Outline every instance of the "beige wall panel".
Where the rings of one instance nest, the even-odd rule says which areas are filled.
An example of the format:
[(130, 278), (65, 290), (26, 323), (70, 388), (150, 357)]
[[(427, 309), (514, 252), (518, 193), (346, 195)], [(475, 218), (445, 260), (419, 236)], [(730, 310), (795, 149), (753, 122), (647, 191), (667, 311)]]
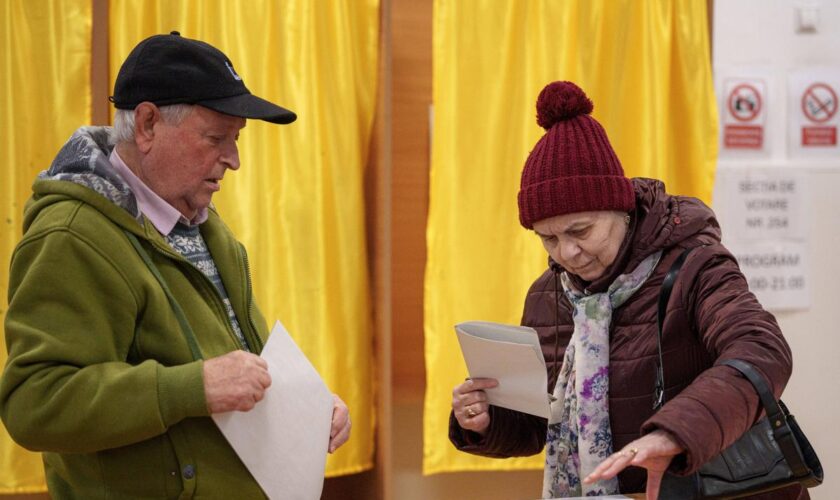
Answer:
[(428, 202), (429, 142), (429, 107), (431, 103), (432, 45), (432, 0), (392, 0), (391, 5), (392, 33), (391, 41), (393, 98), (392, 103), (392, 149), (393, 153), (392, 202), (392, 291), (393, 373), (395, 398), (404, 397), (406, 391), (419, 398), (424, 386), (423, 341), (423, 276), (426, 256), (425, 231)]

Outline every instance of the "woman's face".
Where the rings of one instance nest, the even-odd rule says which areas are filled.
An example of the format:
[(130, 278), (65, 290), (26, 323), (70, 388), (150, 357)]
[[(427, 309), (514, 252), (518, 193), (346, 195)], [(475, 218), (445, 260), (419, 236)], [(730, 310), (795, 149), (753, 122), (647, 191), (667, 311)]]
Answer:
[(541, 220), (534, 224), (534, 230), (540, 237), (545, 248), (553, 260), (569, 272), (587, 281), (592, 281), (602, 276), (615, 259), (627, 231), (626, 213), (614, 211), (593, 211), (568, 214)]

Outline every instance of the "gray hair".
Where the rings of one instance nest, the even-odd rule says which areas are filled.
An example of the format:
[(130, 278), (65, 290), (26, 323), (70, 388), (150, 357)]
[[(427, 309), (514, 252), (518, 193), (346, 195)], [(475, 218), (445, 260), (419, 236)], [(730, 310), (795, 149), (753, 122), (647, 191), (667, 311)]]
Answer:
[[(114, 120), (113, 135), (112, 139), (114, 143), (133, 142), (135, 135), (135, 130), (134, 110), (117, 109), (114, 116)], [(162, 119), (167, 123), (171, 125), (178, 125), (192, 112), (194, 105), (188, 104), (173, 104), (159, 107)]]

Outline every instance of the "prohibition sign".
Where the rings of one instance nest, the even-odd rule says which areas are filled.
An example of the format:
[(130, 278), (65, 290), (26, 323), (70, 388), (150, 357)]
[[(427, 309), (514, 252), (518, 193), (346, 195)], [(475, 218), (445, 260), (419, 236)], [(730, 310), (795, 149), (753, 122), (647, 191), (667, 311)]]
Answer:
[(728, 108), (730, 113), (736, 120), (746, 122), (753, 120), (757, 117), (761, 109), (762, 103), (760, 94), (756, 88), (748, 84), (741, 84), (734, 87), (731, 92), (728, 99)]
[(833, 89), (828, 85), (824, 83), (815, 83), (807, 88), (802, 97), (801, 104), (803, 112), (808, 119), (814, 122), (819, 123), (825, 122), (831, 119), (837, 113), (837, 95)]

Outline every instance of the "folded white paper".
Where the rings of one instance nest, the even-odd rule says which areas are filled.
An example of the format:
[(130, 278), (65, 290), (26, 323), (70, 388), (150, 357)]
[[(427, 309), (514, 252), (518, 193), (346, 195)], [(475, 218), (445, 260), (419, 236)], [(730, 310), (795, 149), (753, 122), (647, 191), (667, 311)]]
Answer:
[(251, 411), (214, 414), (213, 419), (240, 458), (269, 498), (276, 499), (309, 500), (319, 499), (322, 491), (334, 400), (318, 373), (292, 339), (279, 320), (275, 325), (261, 355), (267, 362), (272, 384), (266, 391), (265, 396)]
[(609, 495), (605, 496), (598, 496), (576, 497), (566, 497), (562, 499), (557, 498), (549, 499), (550, 500), (626, 500), (632, 500), (632, 497), (621, 495)]
[(493, 378), (499, 380), (499, 386), (485, 391), (491, 404), (547, 418), (550, 414), (546, 367), (536, 331), (531, 328), (488, 322), (472, 321), (457, 324), (455, 328), (464, 358), (471, 378)]

